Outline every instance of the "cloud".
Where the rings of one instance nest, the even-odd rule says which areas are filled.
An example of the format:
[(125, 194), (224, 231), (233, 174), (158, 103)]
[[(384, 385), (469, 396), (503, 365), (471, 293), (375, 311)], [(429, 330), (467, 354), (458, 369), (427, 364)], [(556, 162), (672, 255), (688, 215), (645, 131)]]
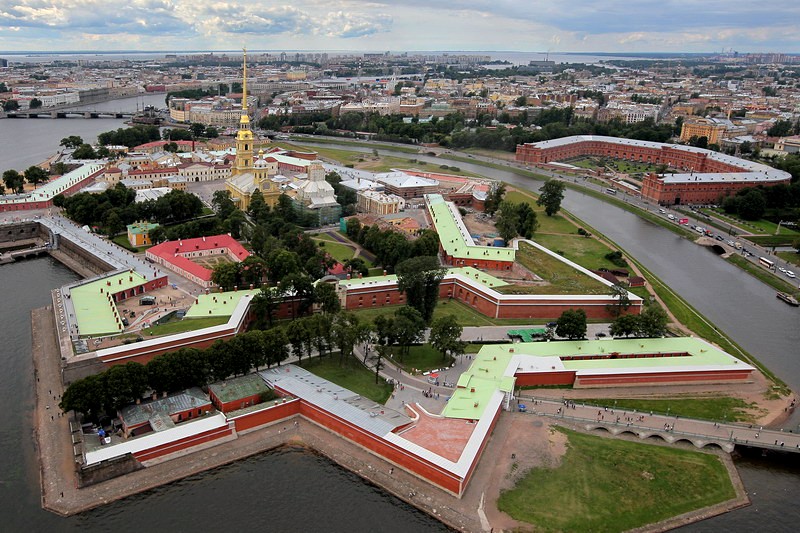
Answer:
[[(253, 0), (0, 0), (0, 31), (3, 35), (2, 46), (8, 49), (47, 49), (84, 48), (98, 45), (171, 49), (237, 49), (245, 40), (249, 48), (284, 49), (467, 50), (657, 51), (707, 51), (733, 46), (740, 50), (757, 45), (758, 50), (796, 50), (800, 44), (797, 28), (800, 17), (800, 3), (796, 0), (773, 0), (769, 5), (767, 18), (764, 5), (742, 0), (609, 0), (571, 0), (567, 7), (562, 0), (299, 0), (279, 2)], [(107, 36), (103, 39), (91, 40), (88, 35)], [(21, 28), (11, 33), (7, 28)]]

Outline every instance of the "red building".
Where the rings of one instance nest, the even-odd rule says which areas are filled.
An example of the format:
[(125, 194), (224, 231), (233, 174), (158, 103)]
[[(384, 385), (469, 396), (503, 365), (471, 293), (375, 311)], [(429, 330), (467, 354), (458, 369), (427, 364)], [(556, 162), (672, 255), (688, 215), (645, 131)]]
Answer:
[(263, 379), (257, 374), (248, 374), (248, 375), (208, 385), (210, 399), (214, 406), (219, 410), (226, 413), (261, 403), (270, 390), (266, 385)]
[(667, 166), (687, 172), (660, 176), (652, 173), (645, 178), (641, 192), (642, 197), (661, 204), (686, 204), (713, 203), (746, 187), (769, 186), (790, 182), (792, 176), (786, 172), (761, 164), (712, 151), (694, 147), (611, 137), (585, 135), (568, 137), (536, 143), (529, 143), (517, 146), (516, 161), (527, 164), (539, 165), (562, 161), (584, 156), (602, 157)]
[(230, 235), (219, 235), (175, 241), (168, 241), (149, 248), (146, 252), (146, 258), (152, 262), (159, 264), (200, 285), (206, 287), (214, 286), (211, 280), (212, 270), (196, 263), (191, 259), (199, 259), (206, 256), (223, 255), (235, 262), (241, 262), (251, 254)]
[(118, 412), (126, 437), (138, 436), (153, 431), (162, 431), (173, 427), (178, 423), (201, 417), (212, 409), (212, 405), (204, 393), (198, 388), (191, 388), (183, 392), (137, 404), (128, 405)]

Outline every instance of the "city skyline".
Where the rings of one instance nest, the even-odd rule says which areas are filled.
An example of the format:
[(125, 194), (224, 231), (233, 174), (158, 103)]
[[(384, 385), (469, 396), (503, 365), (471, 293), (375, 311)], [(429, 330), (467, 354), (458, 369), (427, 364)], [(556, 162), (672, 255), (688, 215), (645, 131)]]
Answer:
[(223, 3), (181, 0), (49, 0), (0, 0), (0, 51), (214, 50), (235, 48), (240, 43), (252, 49), (296, 50), (343, 50), (538, 51), (634, 53), (651, 52), (718, 52), (731, 49), (743, 52), (795, 52), (800, 50), (800, 5), (784, 0), (770, 4), (768, 12), (760, 5), (740, 1), (726, 2), (711, 0), (700, 5), (686, 0), (643, 1), (609, 0), (601, 9), (583, 0), (572, 1), (568, 9), (553, 0), (528, 3), (509, 0), (406, 1), (399, 5), (387, 0), (365, 2), (342, 0), (327, 1), (305, 0), (281, 4), (233, 0)]

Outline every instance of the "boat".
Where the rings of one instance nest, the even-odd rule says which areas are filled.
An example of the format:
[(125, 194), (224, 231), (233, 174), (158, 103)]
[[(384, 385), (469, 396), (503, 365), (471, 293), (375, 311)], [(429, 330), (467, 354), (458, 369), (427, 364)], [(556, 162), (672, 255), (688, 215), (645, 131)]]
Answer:
[(777, 297), (785, 302), (790, 305), (795, 307), (800, 306), (800, 302), (790, 294), (782, 292), (777, 292)]

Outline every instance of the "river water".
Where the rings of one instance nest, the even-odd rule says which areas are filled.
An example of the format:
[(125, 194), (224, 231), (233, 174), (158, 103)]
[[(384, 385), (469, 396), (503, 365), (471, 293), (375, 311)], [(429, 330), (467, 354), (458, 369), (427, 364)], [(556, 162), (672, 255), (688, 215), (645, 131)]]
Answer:
[[(26, 415), (33, 407), (31, 378), (29, 309), (47, 304), (49, 290), (75, 279), (75, 275), (48, 257), (0, 267), (0, 291), (6, 304), (0, 308), (4, 345), (0, 366), (0, 400), (5, 407), (0, 413), (0, 502), (0, 516), (5, 530), (93, 530), (139, 531), (144, 524), (150, 530), (181, 531), (209, 525), (214, 529), (231, 526), (245, 528), (262, 523), (277, 531), (313, 530), (344, 531), (443, 531), (442, 525), (319, 456), (295, 449), (262, 455), (66, 520), (40, 510), (38, 473), (30, 439), (31, 427)], [(710, 252), (637, 217), (581, 193), (568, 191), (562, 205), (621, 245), (794, 388), (800, 391), (800, 366), (794, 362), (800, 337), (800, 314), (777, 301), (771, 289), (731, 267)], [(793, 531), (800, 520), (800, 508), (794, 504), (792, 493), (800, 484), (800, 457), (736, 457), (737, 466), (754, 505), (683, 529), (687, 531)], [(0, 169), (25, 168), (50, 156), (62, 138), (76, 133), (91, 141), (99, 132), (122, 127), (121, 121), (76, 119), (0, 120)], [(457, 166), (534, 190), (540, 183), (508, 172), (460, 162)], [(134, 110), (144, 104), (163, 106), (163, 94), (96, 105), (97, 109)], [(438, 164), (442, 161), (429, 157), (429, 162)], [(11, 160), (24, 161), (19, 167)]]

